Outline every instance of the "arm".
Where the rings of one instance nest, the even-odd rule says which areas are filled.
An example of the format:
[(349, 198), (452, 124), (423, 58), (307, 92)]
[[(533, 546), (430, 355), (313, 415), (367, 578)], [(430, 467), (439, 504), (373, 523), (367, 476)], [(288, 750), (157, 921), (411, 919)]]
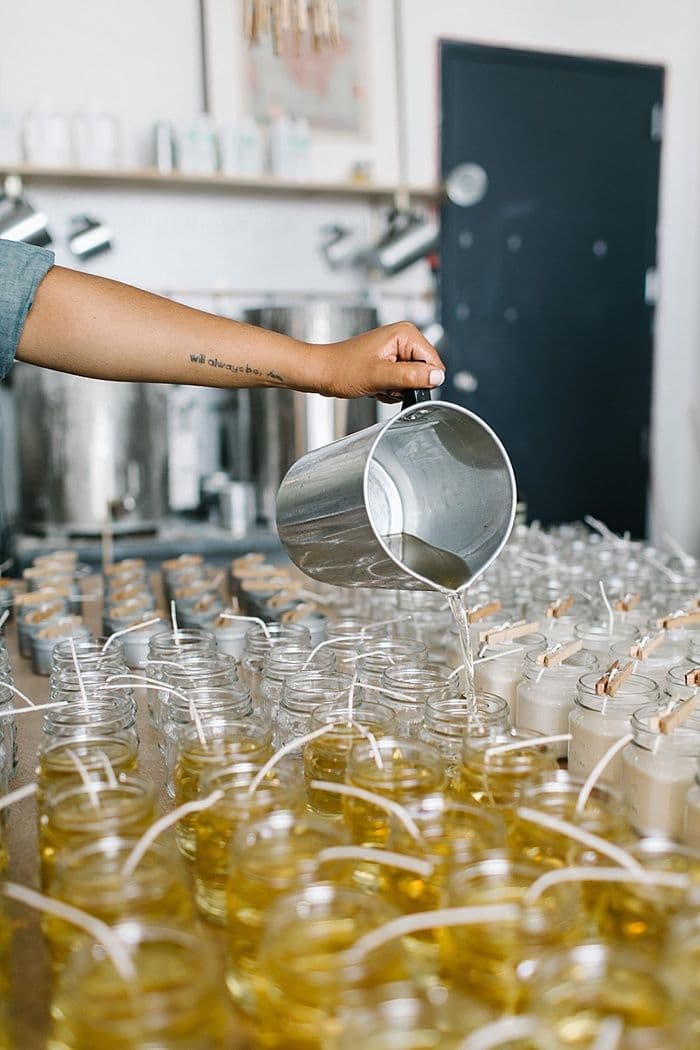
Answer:
[(340, 343), (317, 346), (190, 308), (124, 284), (55, 266), (41, 282), (18, 344), (17, 358), (34, 364), (95, 378), (217, 386), (280, 386), (344, 397), (378, 394), (393, 398), (400, 389), (439, 386), (444, 377), (444, 367), (437, 353), (411, 324), (393, 324)]

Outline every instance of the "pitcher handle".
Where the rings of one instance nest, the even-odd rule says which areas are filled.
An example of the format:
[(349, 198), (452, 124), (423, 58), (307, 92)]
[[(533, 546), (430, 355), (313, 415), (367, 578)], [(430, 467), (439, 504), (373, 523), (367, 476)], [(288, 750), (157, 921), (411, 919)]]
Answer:
[(423, 389), (415, 389), (405, 391), (402, 403), (402, 410), (412, 407), (422, 402), (426, 402), (431, 400), (431, 393), (429, 389)]

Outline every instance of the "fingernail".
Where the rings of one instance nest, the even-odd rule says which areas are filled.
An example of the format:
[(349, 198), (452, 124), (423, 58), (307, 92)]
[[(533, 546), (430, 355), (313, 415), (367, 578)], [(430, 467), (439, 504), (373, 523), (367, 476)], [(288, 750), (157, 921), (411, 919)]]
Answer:
[(429, 382), (430, 386), (440, 386), (444, 382), (445, 374), (442, 370), (435, 369), (430, 371), (429, 378)]

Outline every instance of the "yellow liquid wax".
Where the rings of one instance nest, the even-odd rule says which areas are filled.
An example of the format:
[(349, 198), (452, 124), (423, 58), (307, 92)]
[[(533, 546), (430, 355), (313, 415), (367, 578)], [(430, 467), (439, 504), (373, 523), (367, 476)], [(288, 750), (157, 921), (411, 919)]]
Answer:
[(255, 820), (276, 809), (303, 809), (304, 797), (296, 769), (284, 766), (284, 761), (269, 772), (252, 795), (248, 788), (260, 768), (252, 763), (243, 763), (232, 767), (230, 771), (208, 777), (202, 788), (203, 795), (214, 789), (224, 790), (224, 796), (215, 806), (198, 814), (196, 830), (197, 843), (194, 867), (195, 883), (195, 900), (200, 913), (208, 921), (221, 926), (226, 924), (227, 910), (227, 886), (234, 858), (230, 847), (235, 835), (242, 825)]
[[(158, 842), (152, 845), (131, 874), (125, 876), (122, 869), (138, 840), (112, 837), (98, 840), (59, 858), (56, 865), (52, 886), (52, 896), (87, 912), (111, 926), (125, 920), (141, 920), (151, 923), (186, 925), (191, 922), (193, 915), (192, 899), (186, 873), (178, 856)], [(42, 928), (49, 945), (54, 966), (61, 965), (70, 951), (84, 938), (84, 933), (73, 925), (47, 914), (42, 918)]]
[[(176, 806), (198, 798), (200, 794), (200, 783), (203, 776), (227, 767), (238, 761), (253, 761), (262, 765), (272, 754), (271, 732), (261, 736), (252, 733), (248, 735), (233, 727), (230, 732), (225, 729), (212, 736), (205, 730), (205, 741), (203, 745), (196, 735), (190, 736), (179, 750), (174, 775)], [(180, 819), (176, 826), (176, 840), (181, 853), (189, 860), (196, 860), (198, 813)]]
[(152, 939), (136, 944), (129, 952), (136, 968), (136, 978), (127, 982), (121, 978), (102, 949), (85, 947), (67, 959), (51, 1008), (52, 1028), (46, 1050), (198, 1050), (222, 1050), (230, 1044), (225, 1035), (226, 1019), (222, 1006), (221, 991), (211, 948), (195, 936), (170, 932), (166, 940), (157, 928), (151, 928)]
[(290, 890), (300, 880), (312, 878), (315, 874), (317, 854), (323, 849), (339, 845), (346, 841), (340, 828), (335, 824), (309, 814), (300, 816), (297, 812), (280, 810), (241, 828), (232, 845), (233, 859), (227, 887), (227, 915), (228, 949), (226, 981), (231, 995), (239, 1007), (247, 1013), (255, 1013), (254, 975), (256, 971), (256, 959), (267, 914), (274, 901)]
[[(443, 966), (446, 976), (462, 989), (498, 1009), (515, 1013), (522, 1009), (525, 997), (523, 978), (543, 952), (553, 947), (573, 943), (578, 936), (579, 896), (575, 886), (556, 886), (542, 894), (535, 904), (522, 907), (518, 920), (450, 927), (440, 930)], [(450, 883), (448, 901), (451, 906), (477, 906), (501, 904), (522, 905), (526, 890), (541, 873), (541, 869), (512, 860), (507, 856), (493, 856), (454, 875)]]
[(473, 802), (498, 809), (508, 824), (514, 810), (520, 805), (524, 790), (545, 773), (558, 770), (554, 752), (545, 745), (504, 752), (489, 753), (489, 748), (516, 741), (518, 736), (491, 738), (470, 737), (465, 740), (461, 764), (449, 787), (449, 795), (463, 802)]
[(115, 789), (104, 783), (95, 783), (96, 806), (83, 785), (47, 795), (45, 799), (45, 811), (39, 819), (39, 844), (42, 887), (50, 889), (56, 858), (65, 850), (74, 849), (83, 844), (108, 835), (140, 836), (156, 818), (155, 795), (152, 785), (135, 778), (124, 778)]
[(72, 750), (90, 775), (99, 780), (105, 780), (104, 755), (110, 764), (116, 776), (136, 772), (138, 765), (138, 751), (133, 739), (115, 737), (100, 737), (58, 738), (52, 741), (42, 749), (36, 769), (37, 790), (36, 795), (38, 813), (42, 814), (45, 795), (59, 785), (66, 787), (80, 785), (81, 778), (75, 763), (67, 752)]
[(530, 1010), (551, 1034), (548, 1046), (561, 1050), (588, 1050), (596, 1044), (604, 1020), (612, 1016), (620, 1019), (624, 1026), (624, 1034), (617, 1044), (621, 1050), (691, 1050), (691, 1044), (686, 1042), (687, 1030), (681, 1018), (675, 996), (661, 974), (631, 954), (620, 953), (609, 945), (589, 942), (564, 953), (554, 953), (537, 968), (527, 990)]
[[(342, 817), (343, 805), (341, 797), (327, 792), (315, 790), (309, 786), (313, 780), (320, 780), (345, 783), (348, 758), (353, 745), (367, 738), (358, 729), (349, 724), (348, 726), (339, 726), (327, 735), (317, 738), (306, 745), (304, 752), (304, 778), (308, 803), (313, 811), (329, 817)], [(377, 738), (387, 731), (387, 724), (356, 714), (355, 719)], [(316, 728), (315, 722), (312, 727)]]
[(395, 940), (353, 962), (346, 955), (360, 937), (393, 918), (395, 913), (383, 902), (359, 892), (337, 887), (330, 883), (316, 883), (305, 890), (282, 900), (270, 915), (257, 960), (256, 986), (258, 1010), (255, 1026), (257, 1045), (295, 1050), (324, 1050), (336, 1040), (342, 1030), (341, 1007), (346, 999), (361, 990), (368, 990), (378, 983), (403, 979), (407, 974), (400, 941)]
[[(348, 761), (346, 780), (348, 784), (374, 793), (405, 806), (427, 795), (443, 789), (446, 783), (444, 764), (438, 752), (428, 746), (416, 741), (403, 740), (398, 738), (381, 738), (378, 742), (383, 767), (378, 767), (371, 750), (365, 743), (355, 745)], [(385, 845), (394, 820), (385, 809), (361, 799), (343, 796), (343, 816), (353, 841), (363, 845)]]

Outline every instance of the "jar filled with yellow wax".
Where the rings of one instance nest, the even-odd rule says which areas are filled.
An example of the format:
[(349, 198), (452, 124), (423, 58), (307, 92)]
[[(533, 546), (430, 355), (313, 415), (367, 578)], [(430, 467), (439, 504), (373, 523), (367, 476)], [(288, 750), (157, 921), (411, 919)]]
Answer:
[[(617, 882), (590, 882), (587, 887), (587, 903), (600, 936), (612, 942), (623, 943), (637, 951), (644, 951), (652, 955), (660, 951), (665, 939), (670, 921), (691, 902), (700, 903), (700, 851), (679, 845), (667, 839), (651, 837), (624, 844), (625, 851), (648, 873), (674, 873), (687, 878), (688, 888), (650, 885), (630, 877), (629, 881)], [(588, 866), (594, 859), (589, 851), (581, 851), (572, 860), (577, 865)], [(611, 862), (597, 854), (595, 858), (595, 866), (610, 866)]]
[(196, 852), (194, 868), (195, 900), (201, 915), (209, 921), (219, 926), (226, 925), (227, 909), (227, 885), (235, 858), (231, 848), (233, 840), (239, 828), (273, 811), (285, 809), (302, 812), (305, 804), (303, 787), (296, 768), (284, 758), (263, 777), (253, 791), (251, 787), (262, 766), (251, 762), (240, 762), (202, 777), (200, 792), (203, 798), (215, 791), (223, 791), (223, 797), (214, 805), (196, 814)]
[[(586, 1050), (599, 1045), (613, 1045), (620, 1050), (690, 1050), (695, 1044), (687, 1040), (688, 1032), (674, 991), (663, 969), (651, 960), (607, 943), (591, 941), (564, 950), (548, 952), (541, 957), (526, 985), (524, 1005), (551, 1034), (546, 1046), (555, 1050)], [(606, 1022), (622, 1028), (616, 1042), (597, 1043), (602, 1039)]]
[(203, 687), (189, 690), (185, 693), (170, 695), (168, 702), (164, 707), (165, 714), (162, 739), (163, 743), (166, 769), (166, 789), (170, 797), (174, 797), (175, 791), (174, 776), (180, 742), (184, 728), (196, 724), (197, 719), (204, 725), (215, 719), (247, 720), (253, 713), (251, 697), (247, 687), (237, 681), (225, 686), (211, 688)]
[(343, 829), (336, 823), (309, 813), (301, 815), (298, 810), (283, 809), (270, 812), (266, 816), (241, 827), (234, 837), (231, 847), (231, 864), (227, 887), (227, 923), (228, 943), (226, 980), (229, 991), (237, 1005), (248, 1014), (255, 1014), (257, 977), (256, 958), (267, 913), (276, 899), (293, 889), (297, 881), (313, 879), (319, 863), (318, 856), (321, 851), (348, 842)]
[[(349, 709), (353, 680), (352, 675), (309, 669), (294, 674), (286, 679), (277, 711), (274, 736), (276, 748), (285, 746), (295, 739), (305, 735), (310, 731), (312, 715), (319, 704), (332, 703)], [(301, 746), (293, 752), (301, 772), (303, 759)]]
[[(527, 654), (524, 675), (516, 689), (516, 702), (515, 725), (520, 730), (550, 735), (567, 734), (569, 713), (574, 706), (578, 681), (581, 675), (599, 668), (595, 654), (582, 650), (573, 653), (558, 663), (547, 665), (541, 663), (542, 651), (535, 651)], [(562, 758), (567, 756), (567, 742), (563, 741), (556, 745), (557, 756)]]
[(342, 1013), (342, 1026), (336, 1050), (357, 1050), (359, 1045), (365, 1050), (459, 1050), (467, 1034), (491, 1021), (494, 1013), (487, 1006), (455, 989), (437, 983), (426, 988), (416, 983), (404, 981), (354, 991), (348, 995)]
[[(180, 859), (174, 851), (160, 842), (153, 843), (132, 871), (123, 870), (139, 839), (110, 836), (97, 839), (75, 849), (65, 850), (57, 857), (51, 888), (52, 896), (84, 911), (112, 926), (129, 919), (186, 926), (193, 918), (192, 899), (186, 872)], [(54, 966), (61, 966), (68, 954), (85, 936), (79, 928), (47, 913), (42, 920), (42, 928), (49, 945)]]
[(64, 851), (73, 849), (107, 835), (128, 836), (140, 836), (156, 818), (156, 802), (154, 784), (138, 776), (126, 776), (115, 782), (102, 781), (65, 787), (61, 782), (44, 794), (43, 812), (39, 819), (39, 846), (42, 887), (50, 889), (56, 860)]
[(301, 624), (293, 623), (268, 623), (265, 628), (256, 624), (248, 628), (245, 637), (244, 646), (238, 669), (239, 677), (249, 687), (255, 708), (262, 703), (260, 693), (264, 660), (267, 654), (271, 649), (281, 646), (293, 645), (310, 646), (311, 638), (308, 628)]
[(693, 783), (700, 749), (700, 722), (694, 715), (669, 732), (663, 733), (660, 726), (658, 705), (648, 704), (637, 709), (631, 719), (632, 741), (622, 751), (622, 779), (623, 795), (630, 823), (639, 834), (670, 837), (680, 841), (683, 835), (686, 795)]
[(68, 956), (62, 968), (51, 1007), (51, 1030), (46, 1050), (125, 1050), (131, 1048), (157, 1047), (161, 1050), (221, 1050), (232, 1045), (222, 998), (222, 985), (217, 954), (201, 934), (149, 923), (129, 922), (115, 927), (114, 931), (125, 943), (135, 971), (133, 977), (120, 973), (103, 947), (89, 942)]
[(448, 776), (453, 776), (461, 758), (464, 734), (470, 730), (494, 732), (507, 732), (510, 727), (510, 709), (505, 699), (491, 694), (476, 692), (472, 700), (461, 697), (430, 697), (425, 705), (423, 723), (419, 733), (420, 738), (438, 749), (445, 760)]
[[(631, 717), (638, 708), (646, 704), (659, 703), (659, 690), (654, 680), (645, 676), (640, 670), (639, 674), (631, 674), (613, 695), (596, 692), (596, 686), (601, 676), (596, 672), (582, 675), (578, 682), (574, 707), (569, 711), (568, 725), (571, 736), (568, 747), (568, 770), (575, 776), (585, 778), (614, 743), (623, 736), (631, 732)], [(600, 781), (622, 790), (622, 758), (618, 752), (601, 772)]]
[[(200, 798), (200, 782), (204, 775), (226, 767), (238, 761), (250, 761), (261, 764), (269, 758), (272, 752), (272, 733), (268, 724), (255, 718), (235, 719), (216, 717), (205, 722), (184, 727), (178, 739), (172, 776), (176, 806)], [(197, 814), (191, 814), (180, 819), (176, 826), (176, 841), (181, 852), (188, 860), (194, 860), (196, 855)]]
[[(353, 747), (347, 760), (346, 781), (348, 786), (373, 793), (403, 806), (424, 796), (444, 789), (447, 783), (444, 763), (439, 752), (424, 742), (396, 737), (383, 737), (373, 745), (367, 741), (358, 742)], [(384, 808), (367, 799), (343, 795), (343, 819), (354, 842), (364, 845), (385, 845), (394, 819)]]
[(396, 717), (387, 704), (371, 700), (364, 700), (353, 705), (351, 716), (348, 703), (322, 703), (312, 711), (309, 728), (310, 732), (328, 726), (328, 732), (307, 743), (304, 748), (304, 779), (308, 804), (312, 810), (328, 817), (340, 817), (342, 813), (342, 796), (311, 788), (311, 781), (329, 781), (341, 784), (345, 782), (348, 759), (352, 747), (372, 734), (375, 738), (393, 735), (396, 731)]
[[(576, 827), (610, 841), (619, 842), (630, 838), (632, 832), (625, 818), (621, 795), (606, 786), (595, 786), (591, 791), (582, 812), (578, 813), (576, 807), (584, 782), (571, 777), (563, 769), (540, 775), (522, 791), (520, 806), (534, 810), (546, 817), (550, 817), (576, 825)], [(568, 865), (572, 850), (579, 844), (570, 837), (521, 817), (516, 809), (509, 826), (508, 837), (513, 854), (524, 860), (548, 868), (559, 868)]]
[(567, 884), (549, 887), (530, 902), (525, 894), (542, 873), (542, 869), (505, 852), (493, 854), (478, 862), (451, 873), (448, 889), (449, 906), (465, 906), (516, 905), (518, 917), (504, 921), (489, 921), (445, 927), (440, 932), (444, 973), (455, 985), (497, 1009), (515, 1013), (522, 1010), (525, 1001), (524, 980), (547, 948), (575, 943), (580, 934), (580, 896), (577, 885)]
[(700, 757), (699, 757), (694, 783), (689, 789), (686, 796), (683, 839), (686, 845), (700, 850)]
[(293, 644), (275, 646), (264, 656), (260, 686), (260, 707), (270, 719), (276, 720), (277, 714), (285, 683), (290, 677), (304, 671), (333, 672), (336, 666), (333, 655), (324, 647), (314, 654), (311, 645)]
[(455, 695), (458, 684), (458, 677), (453, 668), (446, 665), (430, 662), (419, 666), (403, 664), (385, 668), (382, 677), (382, 694), (376, 694), (392, 707), (397, 717), (399, 735), (403, 737), (418, 737), (423, 724), (426, 707), (429, 700), (441, 697), (447, 698)]
[(323, 1050), (337, 1040), (343, 1028), (342, 1013), (344, 1003), (359, 991), (367, 990), (379, 983), (406, 978), (409, 974), (400, 938), (396, 938), (370, 951), (352, 953), (362, 937), (393, 919), (397, 915), (385, 902), (375, 897), (328, 882), (315, 883), (279, 900), (267, 914), (256, 962), (257, 1014), (254, 1026), (260, 1045), (288, 1050)]
[(71, 737), (43, 737), (39, 745), (37, 766), (35, 773), (37, 785), (36, 799), (38, 812), (42, 814), (45, 795), (59, 785), (73, 786), (81, 783), (80, 763), (89, 776), (98, 780), (105, 780), (106, 770), (110, 767), (116, 777), (134, 772), (138, 765), (138, 749), (131, 734), (116, 732), (108, 736), (79, 734)]
[(556, 752), (550, 745), (537, 743), (540, 734), (511, 730), (506, 732), (484, 730), (473, 727), (464, 734), (461, 763), (450, 783), (449, 793), (460, 801), (473, 802), (498, 809), (507, 821), (520, 803), (523, 791), (539, 777), (558, 768)]
[(688, 1041), (688, 1050), (695, 1050), (700, 1044), (700, 912), (695, 903), (671, 918), (668, 926), (662, 961), (664, 975), (670, 982), (675, 992), (679, 1010), (683, 1018), (684, 1028)]

